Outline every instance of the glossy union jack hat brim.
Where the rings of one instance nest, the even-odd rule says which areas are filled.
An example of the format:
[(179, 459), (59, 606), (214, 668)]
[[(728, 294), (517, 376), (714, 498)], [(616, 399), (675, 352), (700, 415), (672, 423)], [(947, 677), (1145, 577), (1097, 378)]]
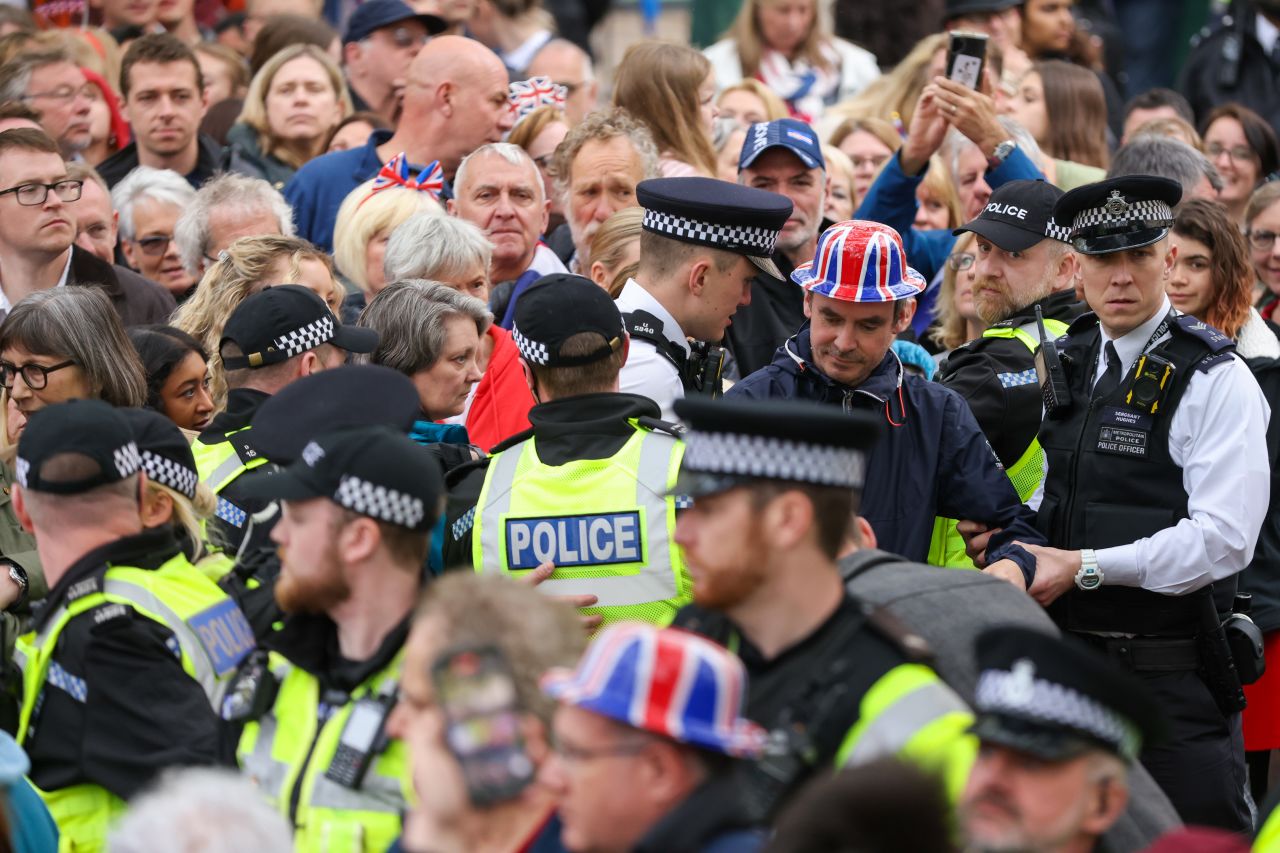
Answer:
[(914, 297), (922, 293), (927, 284), (923, 276), (908, 266), (900, 235), (893, 229), (878, 222), (851, 220), (833, 225), (819, 236), (814, 260), (796, 268), (791, 275), (792, 280), (809, 291), (842, 301), (863, 303), (892, 302)]
[(660, 629), (644, 623), (622, 622), (609, 627), (596, 636), (575, 670), (551, 669), (542, 679), (542, 690), (551, 698), (685, 744), (738, 757), (758, 757), (763, 751), (766, 735), (761, 727), (741, 716), (746, 686), (746, 672), (737, 657), (708, 639), (679, 629)]

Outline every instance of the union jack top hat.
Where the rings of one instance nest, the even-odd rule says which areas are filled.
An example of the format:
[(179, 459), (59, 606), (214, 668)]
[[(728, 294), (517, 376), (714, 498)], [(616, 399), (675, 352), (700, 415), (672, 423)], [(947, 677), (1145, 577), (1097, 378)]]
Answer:
[(908, 266), (900, 235), (892, 228), (877, 222), (850, 219), (832, 226), (819, 236), (814, 260), (799, 266), (791, 274), (792, 280), (809, 291), (841, 301), (867, 303), (892, 302), (914, 297), (925, 289), (927, 282), (921, 274)]
[(551, 698), (685, 744), (738, 757), (757, 757), (763, 752), (766, 736), (764, 729), (740, 715), (746, 686), (745, 669), (736, 657), (714, 642), (686, 631), (634, 622), (619, 622), (598, 633), (575, 670), (551, 669), (542, 679), (542, 690)]

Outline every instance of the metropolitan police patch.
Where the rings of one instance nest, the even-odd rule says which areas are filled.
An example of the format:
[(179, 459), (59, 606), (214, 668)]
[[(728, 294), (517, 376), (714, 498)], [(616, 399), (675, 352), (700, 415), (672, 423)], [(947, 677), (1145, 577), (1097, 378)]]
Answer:
[(508, 570), (533, 570), (549, 560), (559, 568), (581, 566), (609, 565), (644, 562), (641, 513), (637, 510), (589, 515), (504, 519)]

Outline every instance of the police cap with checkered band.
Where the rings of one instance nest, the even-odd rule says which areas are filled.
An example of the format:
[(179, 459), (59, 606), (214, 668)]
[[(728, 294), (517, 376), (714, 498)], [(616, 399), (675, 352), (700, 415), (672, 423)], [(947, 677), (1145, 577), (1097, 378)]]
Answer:
[(1055, 204), (1064, 195), (1060, 189), (1043, 180), (1016, 180), (1005, 183), (992, 193), (988, 203), (976, 218), (953, 231), (954, 236), (967, 232), (975, 233), (1006, 252), (1022, 252), (1047, 239), (1067, 242), (1069, 230), (1057, 224), (1054, 218)]
[(779, 194), (705, 177), (680, 177), (645, 180), (637, 186), (637, 199), (644, 212), (642, 228), (646, 231), (677, 241), (706, 246), (748, 257), (758, 268), (777, 278), (784, 278), (772, 259), (779, 234), (793, 210), (792, 201)]
[(119, 411), (101, 400), (79, 399), (47, 406), (33, 413), (19, 440), (15, 468), (16, 480), (20, 486), (31, 491), (63, 495), (80, 494), (100, 486), (122, 481), (141, 470), (141, 458), (130, 425)]
[(129, 424), (139, 451), (142, 469), (150, 480), (172, 489), (190, 499), (195, 499), (199, 477), (190, 444), (176, 424), (166, 416), (150, 409), (128, 408), (118, 410)]
[(772, 480), (861, 490), (865, 476), (866, 452), (881, 436), (882, 420), (867, 412), (849, 412), (813, 403), (688, 397), (675, 402), (675, 413), (687, 424), (686, 449), (678, 482), (671, 493), (694, 498), (721, 492), (759, 480)]
[(1181, 201), (1182, 191), (1180, 184), (1168, 178), (1146, 175), (1129, 175), (1079, 187), (1065, 194), (1054, 207), (1054, 219), (1058, 225), (1070, 229), (1069, 242), (1076, 251), (1088, 255), (1106, 254), (1150, 245), (1162, 239), (1174, 223), (1174, 207)]
[(1064, 761), (1095, 748), (1110, 752), (1130, 762), (1136, 759), (1144, 744), (1161, 738), (1166, 730), (1162, 714), (1143, 684), (1081, 641), (1023, 627), (1008, 626), (990, 629), (978, 637), (975, 646), (979, 673), (974, 704), (977, 719), (972, 730), (983, 742), (997, 744), (1050, 761)]
[[(512, 331), (512, 337), (522, 358), (530, 364), (542, 367), (570, 367), (593, 363), (607, 357), (621, 348), (626, 335), (621, 314), (613, 300), (606, 291), (587, 278), (570, 274), (551, 274), (538, 279), (520, 298), (516, 305)], [(570, 338), (585, 333), (599, 335), (599, 345), (588, 351), (571, 355), (561, 354), (562, 345)]]
[(236, 307), (227, 321), (219, 346), (221, 351), (230, 342), (240, 349), (239, 355), (223, 355), (224, 368), (228, 370), (262, 367), (278, 363), (327, 343), (350, 352), (369, 353), (377, 347), (378, 335), (375, 330), (340, 324), (320, 297), (306, 287), (290, 284), (272, 286), (248, 297)]
[(347, 509), (376, 520), (418, 532), (428, 532), (437, 520), (445, 493), (441, 464), (428, 448), (387, 427), (374, 426), (328, 432), (305, 444), (298, 459), (281, 471), (246, 482), (242, 490), (246, 497), (270, 500), (300, 501), (316, 498), (326, 498)]

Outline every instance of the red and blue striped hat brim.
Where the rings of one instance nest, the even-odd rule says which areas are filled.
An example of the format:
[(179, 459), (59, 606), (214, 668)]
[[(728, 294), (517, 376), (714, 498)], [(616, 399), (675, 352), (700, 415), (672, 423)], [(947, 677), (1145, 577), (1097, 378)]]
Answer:
[(814, 260), (796, 268), (791, 276), (792, 280), (812, 292), (842, 301), (867, 303), (892, 302), (916, 296), (926, 288), (927, 282), (922, 275), (908, 265), (899, 237), (893, 229), (878, 223), (850, 221), (833, 226), (820, 236)]

